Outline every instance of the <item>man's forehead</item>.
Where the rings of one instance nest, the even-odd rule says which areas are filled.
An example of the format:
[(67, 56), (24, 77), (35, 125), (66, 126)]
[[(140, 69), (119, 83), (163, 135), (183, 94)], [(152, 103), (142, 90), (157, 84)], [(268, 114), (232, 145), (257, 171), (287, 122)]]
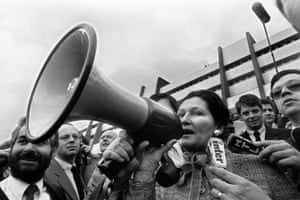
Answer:
[(295, 80), (299, 80), (300, 82), (300, 74), (287, 74), (281, 77), (274, 83), (273, 88), (280, 86), (283, 84), (284, 84), (289, 81)]
[(264, 107), (272, 108), (272, 105), (268, 104), (262, 104), (263, 107), (266, 108)]
[(253, 109), (257, 110), (256, 109), (262, 110), (261, 109), (258, 105), (251, 106), (244, 104), (242, 104), (241, 107), (241, 112), (251, 110), (255, 110)]
[(63, 124), (59, 129), (59, 134), (66, 133), (78, 133), (79, 135), (79, 130), (78, 132), (77, 128), (70, 124)]
[(101, 137), (108, 135), (115, 136), (117, 136), (117, 133), (114, 131), (107, 131), (103, 133), (102, 133)]
[(26, 136), (26, 129), (24, 125), (20, 130), (17, 137)]

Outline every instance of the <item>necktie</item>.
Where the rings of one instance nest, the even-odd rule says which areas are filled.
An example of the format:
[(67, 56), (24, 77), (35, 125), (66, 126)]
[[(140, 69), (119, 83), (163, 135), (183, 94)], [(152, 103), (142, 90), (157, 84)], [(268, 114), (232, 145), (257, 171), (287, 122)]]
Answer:
[(71, 169), (71, 171), (73, 175), (74, 179), (77, 189), (80, 199), (81, 200), (84, 198), (84, 193), (83, 188), (84, 190), (82, 182), (80, 178), (79, 173), (75, 166), (74, 165)]
[(34, 200), (34, 192), (35, 194), (38, 190), (38, 187), (34, 184), (32, 184), (28, 186), (24, 193), (25, 200)]
[(255, 140), (257, 141), (261, 141), (260, 137), (260, 133), (257, 131), (254, 132)]

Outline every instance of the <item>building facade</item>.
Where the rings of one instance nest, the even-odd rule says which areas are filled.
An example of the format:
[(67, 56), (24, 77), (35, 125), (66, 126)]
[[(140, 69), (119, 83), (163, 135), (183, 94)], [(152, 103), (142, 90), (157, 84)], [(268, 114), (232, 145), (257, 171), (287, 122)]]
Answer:
[(156, 82), (156, 88), (143, 87), (143, 94), (146, 89), (147, 96), (157, 92), (170, 94), (179, 100), (191, 91), (201, 89), (209, 89), (217, 93), (224, 101), (233, 113), (235, 103), (241, 95), (248, 93), (254, 94), (260, 97), (264, 97), (269, 96), (270, 90), (270, 82), (272, 77), (276, 72), (276, 67), (278, 71), (285, 69), (300, 67), (300, 42), (299, 35), (293, 28), (289, 28), (270, 36), (271, 46), (275, 60), (275, 64), (272, 58), (267, 40), (256, 42), (249, 32), (246, 33), (244, 38), (226, 47), (218, 47), (218, 61), (204, 67), (200, 70), (190, 74), (183, 79), (172, 82), (164, 81), (163, 85), (161, 80)]

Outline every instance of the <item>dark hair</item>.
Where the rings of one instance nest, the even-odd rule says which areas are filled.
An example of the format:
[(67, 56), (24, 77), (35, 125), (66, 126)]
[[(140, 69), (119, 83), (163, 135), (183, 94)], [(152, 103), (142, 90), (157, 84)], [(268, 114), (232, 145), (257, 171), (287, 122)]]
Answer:
[[(271, 80), (271, 85), (270, 89), (272, 90), (273, 87), (276, 82), (282, 77), (289, 74), (299, 74), (300, 76), (300, 70), (296, 69), (286, 69), (288, 70), (283, 70), (274, 75)], [(272, 93), (271, 94), (272, 96)]]
[(273, 108), (274, 105), (272, 101), (270, 99), (266, 98), (262, 98), (260, 100), (262, 105), (263, 104), (270, 104)]
[(162, 99), (167, 99), (169, 102), (172, 108), (176, 113), (178, 109), (178, 104), (175, 98), (169, 94), (165, 93), (156, 93), (158, 94), (154, 94), (150, 96), (150, 100), (151, 99), (155, 101), (158, 101)]
[(191, 92), (181, 100), (179, 105), (186, 100), (194, 97), (198, 97), (205, 101), (207, 103), (208, 109), (212, 115), (217, 126), (223, 127), (227, 126), (230, 120), (230, 116), (229, 111), (227, 107), (220, 97), (215, 93), (209, 90), (199, 90)]
[(252, 94), (244, 94), (246, 95), (242, 95), (237, 102), (236, 101), (235, 107), (238, 113), (240, 114), (242, 105), (251, 106), (251, 107), (256, 106), (258, 106), (262, 111), (262, 105), (260, 100), (256, 95)]

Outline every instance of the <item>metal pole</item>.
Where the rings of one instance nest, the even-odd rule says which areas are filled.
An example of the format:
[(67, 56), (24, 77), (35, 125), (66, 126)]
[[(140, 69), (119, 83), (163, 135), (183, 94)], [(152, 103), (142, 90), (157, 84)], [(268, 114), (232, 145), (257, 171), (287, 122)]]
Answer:
[(275, 68), (276, 73), (278, 73), (278, 67), (273, 53), (270, 40), (267, 30), (265, 23), (262, 22), (266, 36), (269, 48), (269, 50), (271, 54), (273, 62), (273, 64)]

